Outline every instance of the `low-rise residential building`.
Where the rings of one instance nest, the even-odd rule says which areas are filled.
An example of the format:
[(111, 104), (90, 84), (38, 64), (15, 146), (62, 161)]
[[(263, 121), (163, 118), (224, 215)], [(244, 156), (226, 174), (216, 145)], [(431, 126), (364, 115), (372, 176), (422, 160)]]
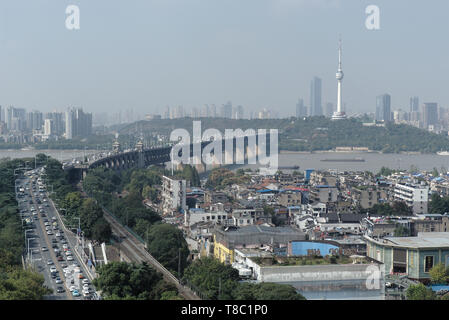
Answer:
[(412, 208), (414, 214), (427, 214), (428, 210), (428, 201), (429, 187), (425, 185), (421, 185), (407, 184), (397, 183), (394, 188), (394, 200), (404, 201), (408, 206)]
[(298, 191), (288, 190), (281, 192), (278, 195), (277, 199), (277, 203), (285, 207), (293, 206), (297, 206), (302, 204), (302, 193)]
[(338, 200), (338, 188), (334, 186), (326, 185), (318, 185), (316, 186), (315, 186), (310, 189), (309, 198), (309, 202), (314, 203), (323, 203), (327, 205), (328, 206), (332, 204), (335, 204)]
[(245, 248), (259, 248), (270, 245), (273, 246), (287, 246), (288, 242), (294, 240), (305, 240), (305, 233), (290, 227), (274, 227), (254, 225), (240, 228), (230, 227), (225, 228), (221, 227), (217, 227), (214, 231), (214, 257), (224, 263), (232, 264), (234, 261), (234, 249)]
[(359, 206), (363, 209), (367, 209), (372, 208), (376, 204), (378, 204), (387, 201), (387, 193), (385, 190), (381, 189), (371, 186), (360, 186), (352, 188), (351, 193), (352, 199), (355, 206)]
[(431, 232), (429, 233), (420, 233), (415, 237), (387, 237), (377, 240), (371, 237), (365, 236), (367, 244), (367, 256), (372, 258), (385, 264), (386, 273), (407, 275), (410, 279), (421, 280), (426, 280), (430, 279), (429, 270), (437, 264), (442, 263), (449, 267), (449, 232)]

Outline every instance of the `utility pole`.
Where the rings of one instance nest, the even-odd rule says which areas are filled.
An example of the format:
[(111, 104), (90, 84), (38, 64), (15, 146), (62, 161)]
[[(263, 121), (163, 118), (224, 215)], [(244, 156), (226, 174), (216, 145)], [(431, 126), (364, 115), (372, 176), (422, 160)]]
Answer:
[(218, 296), (218, 300), (221, 300), (221, 276), (219, 279), (219, 289)]

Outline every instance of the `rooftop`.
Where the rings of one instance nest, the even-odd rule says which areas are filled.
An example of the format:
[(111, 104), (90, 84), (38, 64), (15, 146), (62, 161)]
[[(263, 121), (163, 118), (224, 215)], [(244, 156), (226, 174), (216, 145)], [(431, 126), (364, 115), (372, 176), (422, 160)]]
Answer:
[(384, 240), (387, 241), (382, 244), (387, 244), (394, 245), (402, 247), (415, 248), (441, 248), (445, 247), (449, 248), (449, 232), (424, 232), (422, 233), (418, 233), (418, 237), (385, 237)]

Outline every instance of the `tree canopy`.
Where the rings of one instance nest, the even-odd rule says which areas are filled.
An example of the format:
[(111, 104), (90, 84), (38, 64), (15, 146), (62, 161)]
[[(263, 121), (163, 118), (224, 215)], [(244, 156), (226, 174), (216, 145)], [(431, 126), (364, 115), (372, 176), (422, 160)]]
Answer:
[[(162, 275), (153, 268), (144, 262), (141, 264), (121, 262), (112, 262), (102, 266), (97, 270), (98, 276), (92, 283), (100, 290), (106, 299), (117, 300), (155, 300), (173, 298), (177, 297), (177, 290), (176, 286), (169, 284), (163, 279)], [(170, 291), (170, 294), (163, 294)]]

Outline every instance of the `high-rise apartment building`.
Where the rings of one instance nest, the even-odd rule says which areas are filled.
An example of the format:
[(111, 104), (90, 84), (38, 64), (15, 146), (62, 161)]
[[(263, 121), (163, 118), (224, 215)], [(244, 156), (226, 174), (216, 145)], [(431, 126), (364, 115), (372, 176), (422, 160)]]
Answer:
[(388, 94), (382, 94), (384, 95), (379, 95), (376, 99), (376, 119), (377, 121), (381, 121), (388, 122), (392, 120), (391, 109), (391, 96)]
[(220, 117), (225, 118), (231, 119), (232, 117), (232, 103), (233, 102), (229, 101), (227, 103), (222, 105)]
[(419, 97), (415, 96), (416, 97), (411, 97), (410, 100), (410, 112), (419, 112)]
[(304, 104), (304, 100), (302, 99), (298, 99), (298, 101), (296, 105), (296, 116), (297, 118), (306, 117), (307, 115), (307, 109), (305, 105)]
[(311, 82), (310, 99), (310, 115), (313, 116), (319, 116), (323, 115), (322, 106), (322, 80), (315, 76)]
[(38, 111), (31, 111), (26, 114), (26, 125), (27, 129), (31, 131), (36, 130), (41, 130), (43, 125), (43, 123), (44, 121), (42, 112)]
[(84, 113), (81, 108), (74, 109), (76, 108), (68, 109), (66, 112), (66, 128), (65, 133), (66, 139), (72, 139), (75, 137), (86, 137), (92, 134), (92, 113)]
[(428, 129), (430, 125), (431, 126), (434, 126), (438, 124), (438, 104), (436, 103), (425, 103), (424, 102), (423, 107), (422, 115), (423, 119), (422, 118), (424, 129)]

